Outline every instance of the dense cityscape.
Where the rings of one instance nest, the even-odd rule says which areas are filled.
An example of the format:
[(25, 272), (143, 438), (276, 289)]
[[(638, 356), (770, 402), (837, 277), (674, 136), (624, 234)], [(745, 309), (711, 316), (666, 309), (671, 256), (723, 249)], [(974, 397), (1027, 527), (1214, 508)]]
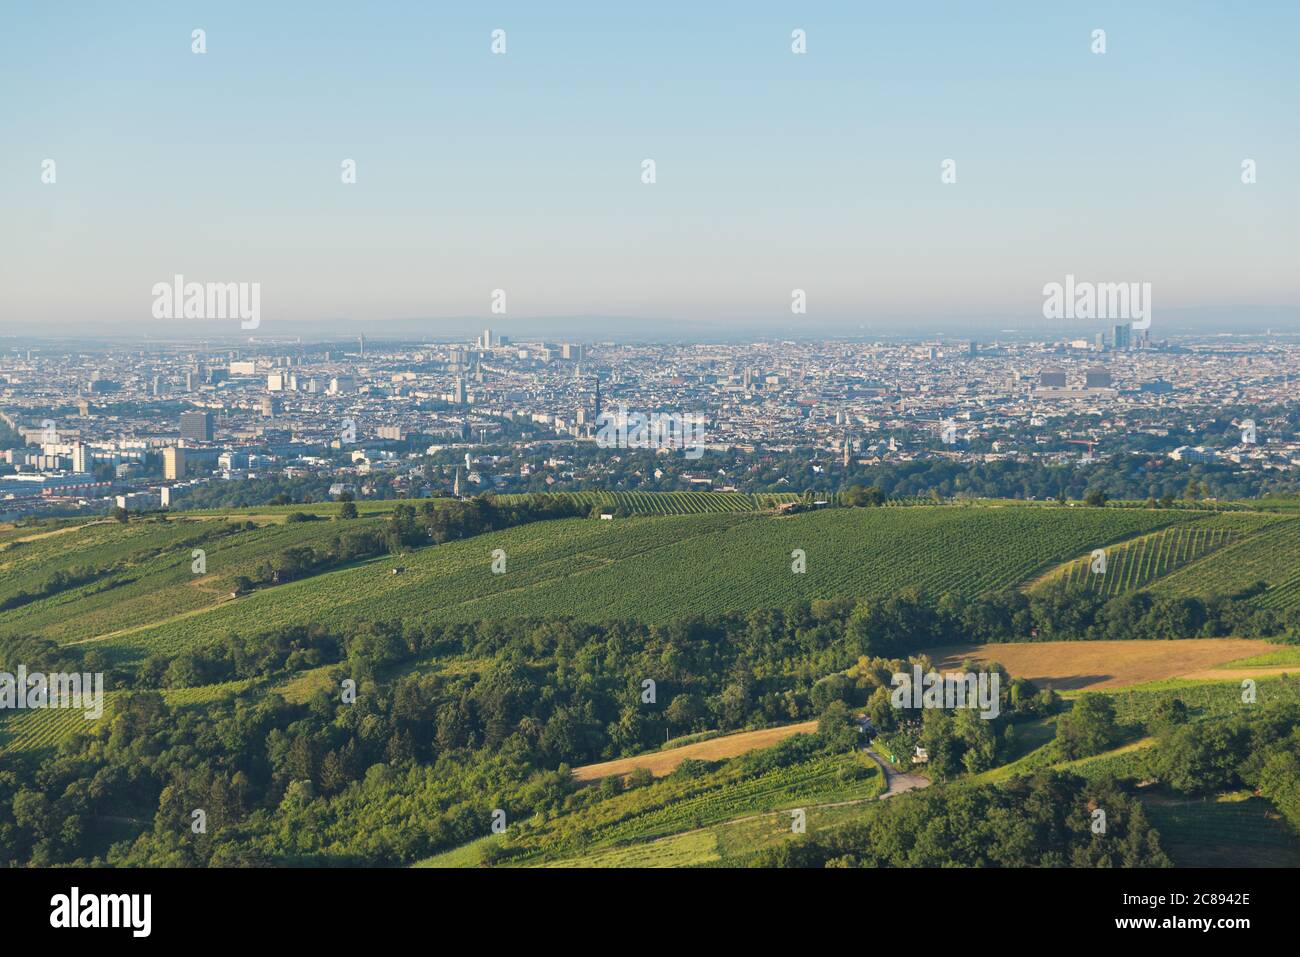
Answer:
[[(1256, 491), (1286, 487), (1300, 456), (1295, 403), (1300, 344), (1294, 337), (1237, 335), (1152, 341), (1118, 326), (1089, 338), (1052, 341), (757, 341), (740, 344), (514, 341), (489, 326), (472, 342), (250, 340), (185, 346), (115, 345), (69, 351), (50, 341), (8, 350), (0, 360), (3, 391), (2, 511), (9, 516), (197, 506), (240, 484), (296, 498), (442, 496), (602, 487), (768, 491), (837, 486), (858, 470), (923, 462), (965, 466), (1000, 462), (1074, 468), (1126, 453), (1181, 466), (1204, 464), (1252, 481)], [(701, 425), (690, 449), (683, 437), (634, 426), (655, 414), (695, 417)], [(611, 422), (623, 426), (620, 441), (606, 441), (600, 429)]]

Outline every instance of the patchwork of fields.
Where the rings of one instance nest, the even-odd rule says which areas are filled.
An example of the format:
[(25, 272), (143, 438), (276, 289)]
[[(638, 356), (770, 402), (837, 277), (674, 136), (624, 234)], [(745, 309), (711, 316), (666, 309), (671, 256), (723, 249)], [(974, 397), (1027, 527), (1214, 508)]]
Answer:
[[(174, 649), (206, 636), (315, 621), (328, 623), (413, 616), (455, 620), (565, 614), (593, 620), (628, 617), (657, 622), (702, 613), (769, 607), (818, 598), (887, 596), (907, 587), (968, 595), (1023, 585), (1040, 590), (1066, 581), (1112, 595), (1140, 588), (1171, 594), (1227, 593), (1267, 581), (1258, 603), (1282, 608), (1300, 601), (1300, 518), (1274, 513), (996, 506), (829, 509), (783, 517), (761, 510), (784, 497), (707, 493), (587, 493), (593, 502), (610, 499), (640, 512), (676, 510), (684, 514), (636, 515), (611, 522), (575, 519), (537, 523), (388, 559), (374, 559), (230, 600), (231, 583), (290, 546), (317, 546), (350, 529), (379, 526), (396, 502), (369, 503), (358, 520), (281, 523), (290, 506), (276, 507), (268, 523), (246, 530), (232, 524), (259, 510), (224, 512), (189, 521), (60, 524), (47, 529), (8, 529), (0, 538), (0, 634), (32, 634), (66, 642), (95, 641), (112, 654), (132, 659), (148, 649)], [(1107, 574), (1089, 573), (1089, 552), (1103, 546), (1108, 552)], [(190, 569), (194, 547), (206, 551), (207, 574), (197, 575)], [(55, 574), (74, 575), (74, 585), (45, 594)], [(498, 548), (506, 553), (506, 573), (491, 574), (491, 555)], [(806, 556), (806, 572), (797, 575), (790, 566), (796, 549)], [(338, 506), (324, 503), (305, 507), (327, 513)]]
[[(857, 805), (869, 802), (881, 792), (885, 781), (876, 765), (860, 753), (816, 757), (804, 762), (754, 773), (735, 761), (699, 777), (683, 780), (671, 777), (600, 802), (554, 821), (530, 824), (527, 835), (515, 838), (523, 852), (516, 863), (531, 866), (679, 866), (705, 863), (718, 858), (718, 834), (699, 835), (702, 829), (742, 827), (743, 831), (731, 834), (730, 853), (748, 851), (791, 836), (789, 809), (841, 803)], [(460, 848), (421, 862), (415, 866), (474, 866), (477, 856)], [(581, 833), (583, 852), (572, 858), (562, 852), (575, 833)], [(809, 829), (817, 827), (818, 815), (809, 810)], [(692, 849), (683, 860), (683, 842)]]
[[(699, 613), (778, 606), (794, 601), (841, 596), (887, 596), (908, 587), (973, 595), (1003, 587), (1105, 577), (1107, 594), (1142, 587), (1173, 594), (1225, 591), (1268, 580), (1262, 605), (1300, 600), (1300, 519), (1274, 513), (1024, 507), (936, 507), (825, 510), (781, 517), (759, 511), (776, 501), (724, 493), (687, 493), (652, 506), (630, 493), (620, 504), (644, 510), (677, 508), (690, 514), (627, 518), (609, 522), (575, 519), (538, 523), (337, 570), (229, 600), (231, 582), (288, 547), (320, 544), (343, 530), (382, 523), (393, 502), (353, 522), (277, 523), (292, 506), (278, 507), (271, 523), (247, 530), (224, 520), (245, 520), (252, 510), (215, 514), (195, 521), (69, 522), (0, 530), (0, 603), (0, 635), (35, 634), (64, 643), (91, 641), (118, 660), (135, 660), (156, 650), (173, 651), (215, 635), (253, 632), (288, 624), (424, 617), (448, 621), (567, 614), (592, 620), (627, 617), (656, 622)], [(1164, 642), (1130, 642), (1131, 649), (1080, 643), (1041, 643), (952, 650), (951, 663), (963, 655), (996, 659), (1011, 670), (1061, 689), (1111, 687), (1199, 673), (1208, 679), (1228, 662), (1260, 654), (1261, 675), (1289, 669), (1290, 660), (1259, 641), (1183, 641), (1167, 651)], [(9, 745), (24, 748), (56, 743), (76, 725), (58, 713), (9, 720)], [(57, 572), (87, 574), (91, 580), (47, 596), (26, 595)], [(1087, 553), (1104, 545), (1110, 557), (1107, 576), (1087, 576)], [(207, 575), (193, 574), (191, 552), (201, 546), (207, 553)], [(806, 554), (807, 572), (794, 574), (790, 554), (799, 548)], [(491, 574), (492, 552), (506, 552), (506, 573)], [(592, 493), (593, 502), (613, 493)]]
[[(1265, 582), (1259, 604), (1282, 608), (1300, 603), (1300, 517), (1275, 513), (997, 505), (829, 509), (777, 516), (772, 507), (801, 496), (744, 496), (725, 493), (591, 493), (588, 504), (614, 504), (632, 514), (610, 522), (581, 518), (542, 522), (352, 565), (230, 599), (232, 581), (293, 546), (317, 546), (350, 529), (381, 527), (396, 503), (364, 503), (359, 520), (285, 523), (291, 510), (333, 515), (335, 504), (222, 512), (166, 521), (58, 522), (35, 528), (0, 528), (0, 637), (27, 634), (104, 649), (120, 664), (230, 633), (249, 634), (285, 625), (395, 619), (451, 621), (561, 615), (663, 622), (690, 615), (773, 607), (822, 597), (887, 597), (908, 588), (970, 596), (1006, 588), (1044, 589), (1068, 582), (1112, 596), (1146, 588), (1165, 595), (1231, 593)], [(520, 820), (506, 864), (632, 866), (727, 864), (790, 838), (789, 808), (808, 808), (810, 833), (862, 818), (886, 782), (864, 753), (810, 754), (778, 767), (756, 751), (782, 740), (797, 750), (816, 721), (724, 735), (717, 728), (760, 725), (765, 719), (693, 728), (681, 747), (578, 767), (576, 778), (594, 782), (644, 766), (656, 780), (622, 792), (609, 781), (581, 789), (582, 798)], [(1300, 670), (1300, 650), (1255, 640), (1224, 638), (1171, 641), (1031, 642), (939, 649), (931, 656), (944, 667), (989, 660), (1071, 697), (1083, 689), (1108, 692), (1124, 734), (1121, 747), (1072, 762), (1058, 760), (1054, 714), (1015, 725), (1015, 748), (981, 778), (992, 781), (1039, 767), (1065, 767), (1085, 777), (1113, 773), (1137, 782), (1156, 739), (1143, 725), (1166, 699), (1177, 695), (1195, 721), (1218, 720), (1241, 713), (1240, 678), (1258, 677), (1260, 703), (1297, 701), (1300, 685), (1280, 674)], [(1151, 793), (1143, 796), (1177, 863), (1295, 863), (1300, 845), (1268, 802), (1243, 794), (1192, 802)], [(328, 665), (259, 679), (163, 692), (169, 705), (198, 708), (235, 695), (275, 692), (299, 704), (338, 679)], [(0, 754), (44, 752), (89, 726), (79, 711), (44, 711), (0, 714)], [(493, 671), (493, 658), (407, 663), (404, 673), (447, 669), (447, 675)], [(477, 865), (496, 840), (489, 836), (428, 860), (436, 866)], [(1092, 548), (1107, 549), (1107, 573), (1094, 577), (1088, 568)], [(191, 570), (193, 548), (206, 551), (206, 573)], [(103, 720), (111, 720), (122, 700), (109, 691)], [(493, 573), (493, 553), (505, 553), (505, 572)], [(803, 552), (807, 570), (791, 569), (793, 552)], [(587, 752), (582, 761), (627, 750)]]
[[(572, 519), (532, 524), (425, 549), (388, 561), (376, 561), (267, 589), (204, 611), (106, 639), (102, 645), (113, 653), (132, 658), (151, 649), (174, 649), (206, 636), (316, 621), (328, 623), (413, 617), (461, 621), (539, 615), (570, 615), (591, 620), (630, 618), (659, 623), (695, 614), (780, 606), (797, 601), (844, 596), (887, 596), (909, 587), (968, 595), (1013, 587), (1090, 548), (1119, 541), (1196, 517), (1195, 513), (1156, 510), (993, 508), (901, 508), (893, 509), (834, 509), (783, 517), (742, 512), (601, 521)], [(506, 553), (506, 573), (492, 574), (492, 553), (498, 549)], [(805, 552), (806, 572), (792, 571), (792, 552)], [(400, 576), (390, 573), (398, 563), (406, 570)]]
[[(662, 779), (649, 788), (607, 798), (572, 814), (532, 827), (518, 845), (524, 854), (506, 861), (508, 866), (579, 867), (692, 867), (740, 862), (756, 851), (792, 839), (789, 812), (776, 808), (806, 808), (807, 832), (813, 835), (867, 819), (877, 808), (881, 782), (873, 777), (831, 784), (826, 776), (846, 760), (844, 756), (812, 761), (738, 781), (734, 762), (693, 781)], [(1300, 866), (1300, 840), (1270, 802), (1244, 791), (1194, 797), (1176, 795), (1161, 787), (1136, 790), (1160, 835), (1161, 843), (1178, 866)], [(972, 778), (990, 784), (1053, 767), (1090, 779), (1115, 776), (1135, 783), (1147, 777), (1146, 761), (1157, 741), (1141, 729), (1161, 701), (1175, 696), (1186, 702), (1194, 721), (1219, 721), (1244, 709), (1234, 682), (1162, 688), (1158, 685), (1104, 689), (1115, 706), (1127, 740), (1108, 752), (1072, 761), (1061, 760), (1055, 741), (1055, 716), (1016, 725), (1018, 754), (1008, 763)], [(1127, 642), (1094, 642), (1096, 654), (1114, 656), (1121, 678), (1134, 680), (1146, 677), (1146, 664), (1125, 654)], [(496, 839), (487, 838), (423, 861), (420, 866), (447, 867), (479, 866), (479, 850)], [(1271, 678), (1260, 681), (1260, 701), (1298, 701), (1296, 684)]]

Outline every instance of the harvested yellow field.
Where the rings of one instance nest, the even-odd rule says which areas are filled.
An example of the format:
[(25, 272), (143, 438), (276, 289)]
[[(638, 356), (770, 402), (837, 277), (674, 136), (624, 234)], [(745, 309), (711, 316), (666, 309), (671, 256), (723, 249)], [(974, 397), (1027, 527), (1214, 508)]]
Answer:
[(935, 649), (931, 657), (939, 669), (956, 669), (966, 660), (1000, 663), (1013, 676), (1026, 678), (1041, 686), (1060, 691), (1114, 688), (1179, 677), (1193, 678), (1214, 677), (1236, 678), (1279, 673), (1286, 669), (1268, 665), (1254, 670), (1243, 668), (1222, 674), (1221, 665), (1276, 649), (1276, 645), (1257, 639), (1209, 638), (1203, 639), (1034, 642), (957, 646)]
[(795, 734), (817, 732), (816, 720), (801, 723), (722, 736), (708, 740), (662, 751), (578, 767), (574, 771), (574, 777), (581, 781), (591, 781), (615, 775), (626, 775), (639, 768), (647, 768), (656, 778), (667, 775), (686, 759), (708, 760), (713, 761), (734, 757), (747, 752), (772, 746)]

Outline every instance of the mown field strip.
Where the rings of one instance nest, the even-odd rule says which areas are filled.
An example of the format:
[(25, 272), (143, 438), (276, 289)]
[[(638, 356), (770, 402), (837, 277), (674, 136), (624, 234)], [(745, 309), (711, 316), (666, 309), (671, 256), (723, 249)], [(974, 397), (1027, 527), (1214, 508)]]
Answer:
[(639, 768), (647, 769), (657, 778), (670, 773), (686, 759), (721, 760), (773, 745), (795, 734), (817, 732), (817, 720), (800, 723), (722, 736), (696, 743), (643, 755), (582, 766), (573, 770), (575, 780), (590, 781), (614, 775), (626, 775)]
[[(930, 657), (940, 669), (959, 669), (964, 661), (1000, 663), (1013, 677), (1024, 677), (1042, 686), (1049, 686), (1059, 691), (1084, 689), (1096, 690), (1122, 687), (1177, 677), (1188, 677), (1241, 659), (1275, 650), (1278, 645), (1259, 639), (1209, 638), (1205, 639), (1030, 642), (958, 646), (934, 649)], [(1249, 671), (1233, 670), (1228, 678), (1248, 676)], [(1260, 674), (1272, 673), (1268, 664), (1258, 668)]]

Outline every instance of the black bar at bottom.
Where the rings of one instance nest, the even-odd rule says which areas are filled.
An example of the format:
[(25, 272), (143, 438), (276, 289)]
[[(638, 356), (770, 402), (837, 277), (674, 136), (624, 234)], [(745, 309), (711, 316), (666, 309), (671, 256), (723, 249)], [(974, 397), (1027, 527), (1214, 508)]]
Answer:
[[(557, 940), (603, 932), (614, 934), (609, 943), (644, 938), (734, 944), (748, 940), (771, 946), (773, 929), (827, 935), (866, 933), (878, 941), (955, 934), (968, 942), (1009, 932), (1047, 932), (1062, 940), (1197, 935), (1226, 945), (1260, 931), (1278, 933), (1294, 921), (1294, 871), (1284, 870), (840, 870), (538, 871), (484, 868), (456, 871), (382, 869), (144, 870), (35, 869), (0, 871), (0, 905), (11, 940), (78, 935), (138, 944), (244, 941), (362, 945), (376, 935), (483, 931), (485, 942)], [(88, 921), (118, 919), (119, 927), (71, 927), (72, 888)], [(149, 936), (138, 935), (144, 924), (144, 897), (104, 899), (103, 895), (147, 895)]]

